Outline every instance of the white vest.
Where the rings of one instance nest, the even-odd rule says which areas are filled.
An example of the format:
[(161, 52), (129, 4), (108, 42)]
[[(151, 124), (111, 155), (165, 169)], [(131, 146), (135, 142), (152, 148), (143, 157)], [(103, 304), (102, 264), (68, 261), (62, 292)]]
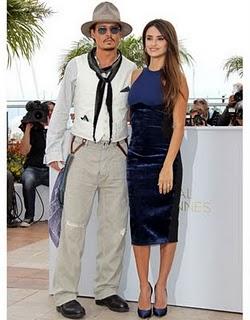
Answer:
[[(72, 134), (93, 141), (93, 126), (95, 107), (95, 101), (97, 85), (99, 80), (94, 71), (90, 68), (88, 63), (87, 54), (75, 57), (77, 66), (77, 77), (73, 103), (75, 115), (74, 123), (71, 129)], [(131, 83), (131, 72), (136, 68), (135, 64), (127, 59), (123, 55), (120, 67), (117, 73), (111, 83), (112, 86), (113, 98), (112, 108), (113, 112), (113, 125), (112, 142), (120, 141), (128, 136), (127, 121), (127, 115), (128, 107), (127, 100), (130, 83)], [(101, 140), (109, 141), (109, 117), (106, 104), (107, 84), (104, 93), (102, 105), (97, 124), (95, 136), (97, 142)], [(125, 88), (125, 92), (121, 91)]]

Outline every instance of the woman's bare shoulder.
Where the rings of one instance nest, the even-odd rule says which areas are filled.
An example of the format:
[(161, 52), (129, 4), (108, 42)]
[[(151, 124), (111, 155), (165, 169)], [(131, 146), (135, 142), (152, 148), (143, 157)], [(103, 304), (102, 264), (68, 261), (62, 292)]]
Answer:
[(133, 70), (131, 77), (131, 84), (133, 84), (137, 79), (139, 77), (143, 70), (143, 68), (139, 68), (141, 69), (137, 69)]

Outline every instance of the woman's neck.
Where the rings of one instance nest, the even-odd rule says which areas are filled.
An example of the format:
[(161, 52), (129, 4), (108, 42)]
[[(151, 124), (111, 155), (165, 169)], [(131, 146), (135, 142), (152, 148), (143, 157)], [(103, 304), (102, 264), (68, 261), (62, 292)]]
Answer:
[(151, 58), (150, 61), (148, 68), (152, 71), (157, 71), (163, 68), (164, 62), (164, 58)]

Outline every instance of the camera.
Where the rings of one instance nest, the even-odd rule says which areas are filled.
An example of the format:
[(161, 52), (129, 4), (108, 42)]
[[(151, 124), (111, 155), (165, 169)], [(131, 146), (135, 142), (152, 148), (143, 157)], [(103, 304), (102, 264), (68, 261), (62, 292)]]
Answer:
[(28, 101), (25, 107), (27, 111), (26, 115), (25, 115), (21, 121), (21, 125), (18, 127), (23, 131), (24, 131), (27, 123), (33, 123), (35, 127), (41, 125), (39, 124), (47, 123), (48, 115), (48, 106), (46, 102), (41, 103), (41, 101), (37, 100), (33, 101)]
[(237, 102), (235, 103), (242, 101), (243, 99), (243, 91), (241, 88), (241, 90), (235, 93), (234, 96), (234, 100)]
[(227, 109), (231, 119), (230, 121), (231, 125), (235, 126), (242, 125), (243, 115), (243, 89), (238, 90), (240, 91), (235, 92), (231, 99), (231, 102), (228, 104)]
[(191, 110), (190, 113), (186, 114), (185, 126), (205, 126), (207, 125), (207, 121), (206, 120), (203, 116), (203, 115), (196, 111)]
[(240, 101), (236, 103), (234, 110), (235, 111), (231, 114), (231, 125), (236, 126), (240, 126), (242, 125), (243, 117), (243, 102), (241, 99)]
[(26, 105), (26, 110), (28, 111), (23, 120), (24, 122), (35, 123), (35, 122), (46, 123), (47, 121), (48, 111), (48, 107), (47, 103), (42, 103), (38, 100), (34, 100), (36, 101), (29, 101)]
[(201, 126), (206, 125), (206, 119), (200, 115), (199, 113), (197, 114), (192, 118), (193, 124), (193, 126)]
[(243, 119), (243, 103), (238, 103), (235, 109), (236, 117), (241, 120)]

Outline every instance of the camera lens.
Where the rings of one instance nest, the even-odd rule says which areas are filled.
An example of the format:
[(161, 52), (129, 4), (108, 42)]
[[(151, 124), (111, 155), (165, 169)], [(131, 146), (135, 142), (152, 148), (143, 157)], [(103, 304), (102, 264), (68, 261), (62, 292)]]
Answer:
[(193, 120), (194, 126), (202, 126), (203, 125), (203, 121), (204, 119), (198, 114), (194, 116)]
[(34, 118), (39, 121), (40, 120), (43, 118), (44, 114), (44, 113), (40, 111), (36, 111), (35, 113), (34, 111)]

